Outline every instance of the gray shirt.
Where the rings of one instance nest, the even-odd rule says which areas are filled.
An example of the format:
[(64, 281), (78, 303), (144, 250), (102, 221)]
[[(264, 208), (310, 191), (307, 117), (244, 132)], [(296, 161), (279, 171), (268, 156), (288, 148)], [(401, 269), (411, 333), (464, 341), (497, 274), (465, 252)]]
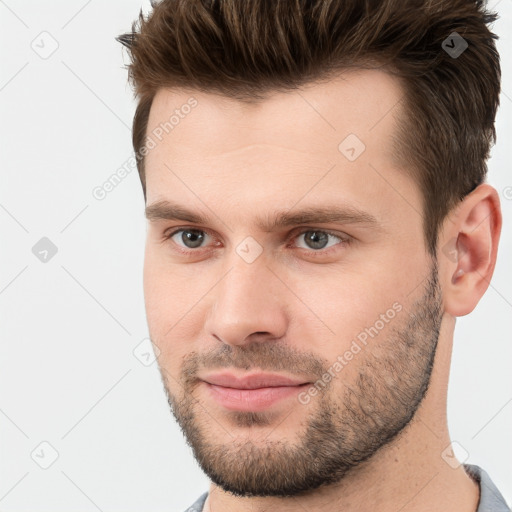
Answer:
[[(480, 497), (478, 507), (476, 512), (511, 512), (510, 508), (505, 501), (503, 497), (492, 481), (487, 473), (477, 465), (463, 464), (466, 471), (479, 485), (480, 489)], [(208, 495), (207, 491), (199, 497), (195, 503), (188, 508), (185, 512), (202, 512), (204, 504)]]

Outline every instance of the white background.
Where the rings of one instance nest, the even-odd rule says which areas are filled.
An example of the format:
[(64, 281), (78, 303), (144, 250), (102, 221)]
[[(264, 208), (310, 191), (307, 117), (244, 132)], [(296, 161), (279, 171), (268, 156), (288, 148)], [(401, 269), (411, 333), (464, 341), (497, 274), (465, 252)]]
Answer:
[[(208, 486), (208, 481), (196, 464), (168, 408), (156, 364), (145, 366), (132, 354), (135, 347), (148, 336), (143, 303), (142, 274), (145, 228), (143, 196), (137, 173), (133, 171), (102, 201), (93, 198), (92, 189), (103, 184), (132, 155), (131, 126), (135, 105), (124, 65), (129, 59), (114, 37), (129, 30), (141, 7), (148, 12), (150, 1), (130, 0), (75, 0), (44, 2), (9, 0), (0, 2), (1, 67), (0, 71), (1, 167), (0, 202), (1, 251), (0, 270), (1, 345), (0, 352), (0, 511), (184, 511)], [(512, 200), (503, 191), (512, 185), (511, 159), (512, 81), (512, 1), (493, 1), (501, 17), (492, 30), (498, 34), (503, 73), (501, 105), (497, 119), (498, 140), (489, 163), (489, 182), (499, 190), (505, 220), (496, 272), (489, 289), (473, 314), (457, 320), (448, 407), (451, 436), (470, 453), (467, 462), (477, 464), (488, 472), (508, 502), (512, 504), (512, 381), (511, 377), (512, 279)], [(42, 237), (48, 237), (59, 250), (47, 263), (41, 262), (31, 250)], [(47, 470), (37, 465), (51, 462), (52, 450), (43, 441), (49, 442), (59, 457)], [(42, 59), (32, 46), (48, 51), (57, 43), (56, 52)]]

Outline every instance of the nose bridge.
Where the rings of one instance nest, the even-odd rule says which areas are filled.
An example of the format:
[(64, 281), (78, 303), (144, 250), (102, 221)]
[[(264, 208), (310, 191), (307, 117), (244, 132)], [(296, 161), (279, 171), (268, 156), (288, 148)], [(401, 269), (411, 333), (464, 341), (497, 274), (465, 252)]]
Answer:
[(267, 333), (276, 338), (283, 336), (285, 328), (285, 319), (284, 304), (280, 303), (276, 290), (276, 283), (271, 282), (273, 274), (267, 267), (267, 262), (262, 254), (250, 263), (241, 256), (234, 252), (229, 260), (229, 270), (227, 274), (215, 288), (213, 304), (206, 325), (209, 335), (213, 335), (225, 343), (239, 345), (248, 342), (246, 338), (255, 333)]

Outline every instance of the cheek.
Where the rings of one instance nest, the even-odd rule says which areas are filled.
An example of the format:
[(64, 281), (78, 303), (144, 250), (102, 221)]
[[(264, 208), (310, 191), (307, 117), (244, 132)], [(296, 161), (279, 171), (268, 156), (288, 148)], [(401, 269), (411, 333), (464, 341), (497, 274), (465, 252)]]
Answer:
[(400, 314), (406, 299), (406, 292), (400, 291), (400, 285), (389, 279), (389, 269), (367, 267), (364, 272), (332, 269), (322, 275), (318, 274), (302, 279), (297, 279), (291, 287), (300, 299), (296, 304), (294, 316), (297, 320), (297, 326), (289, 326), (296, 333), (289, 338), (300, 340), (309, 345), (303, 349), (314, 349), (331, 362), (351, 348), (353, 341), (359, 339), (363, 352), (366, 348), (365, 341), (375, 344), (389, 335), (389, 327), (394, 324), (395, 319), (404, 315)]
[(200, 299), (208, 289), (191, 266), (187, 268), (171, 264), (154, 251), (146, 250), (143, 275), (145, 305), (147, 322), (151, 338), (160, 350), (159, 364), (177, 378), (183, 357), (191, 351), (194, 345), (192, 342), (199, 337), (199, 330), (202, 324), (199, 317), (203, 313), (201, 307), (202, 303)]
[(147, 247), (145, 253), (143, 277), (144, 294), (148, 319), (156, 327), (162, 322), (172, 326), (191, 306), (191, 302), (195, 296), (195, 283), (193, 275), (188, 276), (191, 272), (191, 267), (172, 264), (160, 248)]
[(165, 318), (165, 312), (170, 309), (172, 299), (172, 295), (168, 293), (168, 285), (166, 273), (162, 271), (162, 266), (158, 258), (155, 257), (154, 253), (146, 248), (143, 272), (143, 279), (144, 295), (146, 310), (146, 314), (150, 331), (155, 336), (159, 330), (159, 325)]

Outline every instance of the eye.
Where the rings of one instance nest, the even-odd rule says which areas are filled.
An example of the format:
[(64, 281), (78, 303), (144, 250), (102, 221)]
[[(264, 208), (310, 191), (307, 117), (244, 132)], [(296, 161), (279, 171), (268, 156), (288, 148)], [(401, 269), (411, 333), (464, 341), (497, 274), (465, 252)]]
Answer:
[[(306, 246), (298, 247), (304, 249), (314, 249), (314, 252), (320, 252), (327, 248), (328, 249), (335, 245), (341, 244), (342, 245), (346, 245), (349, 241), (348, 237), (343, 237), (325, 230), (313, 229), (309, 228), (308, 230), (304, 230), (292, 238), (300, 239), (302, 236)], [(329, 239), (333, 239), (334, 243), (329, 246)]]
[[(195, 249), (199, 248), (206, 237), (211, 237), (205, 231), (196, 229), (180, 229), (173, 232), (166, 236), (166, 238), (173, 240), (178, 246), (187, 249)], [(179, 244), (183, 242), (183, 246)]]
[[(350, 242), (350, 237), (344, 236), (319, 229), (309, 228), (291, 236), (292, 240), (303, 238), (305, 245), (295, 245), (293, 246), (307, 251), (312, 254), (316, 253), (323, 254), (329, 251), (330, 248), (337, 245), (344, 246)], [(189, 228), (182, 228), (165, 235), (165, 240), (172, 240), (180, 252), (188, 253), (192, 252), (196, 249), (200, 249), (208, 245), (204, 243), (208, 239), (213, 237), (204, 230)], [(219, 241), (214, 244), (219, 246)]]

